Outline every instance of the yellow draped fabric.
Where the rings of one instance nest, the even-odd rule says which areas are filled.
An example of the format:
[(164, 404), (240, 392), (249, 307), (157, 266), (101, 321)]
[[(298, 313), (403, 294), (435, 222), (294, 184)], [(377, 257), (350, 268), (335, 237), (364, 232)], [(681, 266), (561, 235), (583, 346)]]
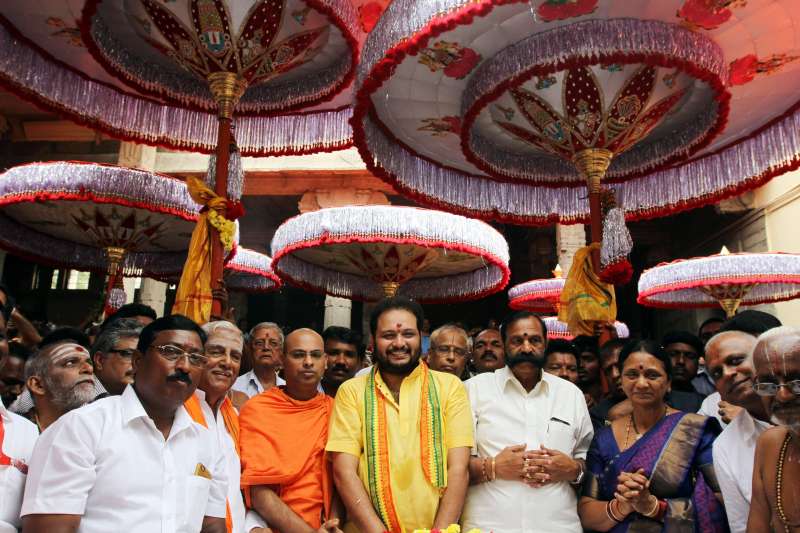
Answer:
[(614, 322), (617, 313), (615, 295), (613, 285), (602, 282), (594, 271), (592, 266), (591, 253), (593, 249), (599, 249), (600, 243), (594, 243), (582, 248), (575, 253), (569, 273), (560, 297), (559, 320), (568, 324), (569, 331), (574, 335), (594, 335), (593, 322)]
[[(217, 195), (200, 179), (193, 177), (187, 177), (186, 183), (190, 194), (194, 201), (208, 208), (201, 213), (192, 234), (186, 262), (181, 276), (172, 310), (173, 314), (182, 314), (202, 325), (210, 320), (212, 306), (211, 277), (212, 246), (211, 235), (211, 218), (224, 218), (226, 207), (226, 199)], [(220, 235), (225, 243), (225, 236)]]

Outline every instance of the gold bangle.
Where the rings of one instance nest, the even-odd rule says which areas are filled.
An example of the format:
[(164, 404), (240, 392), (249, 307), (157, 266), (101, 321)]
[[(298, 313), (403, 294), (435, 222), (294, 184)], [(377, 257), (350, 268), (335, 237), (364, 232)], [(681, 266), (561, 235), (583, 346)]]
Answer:
[(496, 478), (496, 461), (495, 457), (492, 457), (491, 462), (491, 479), (493, 482)]
[(653, 509), (645, 513), (643, 513), (645, 517), (652, 518), (656, 516), (657, 516), (660, 507), (660, 503), (657, 497), (650, 495), (654, 498), (655, 502)]
[(618, 505), (618, 501), (615, 499), (608, 502), (607, 507), (607, 513), (612, 520), (618, 523), (620, 523), (624, 521), (626, 517), (618, 518), (617, 517), (613, 509), (614, 503), (617, 503), (617, 510), (619, 511)]

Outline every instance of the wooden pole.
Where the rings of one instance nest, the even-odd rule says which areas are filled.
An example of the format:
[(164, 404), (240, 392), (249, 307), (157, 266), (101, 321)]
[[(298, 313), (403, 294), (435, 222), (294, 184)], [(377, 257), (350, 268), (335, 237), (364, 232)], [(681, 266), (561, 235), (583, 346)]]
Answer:
[[(576, 153), (573, 159), (574, 163), (586, 180), (589, 194), (590, 220), (590, 234), (592, 243), (601, 243), (602, 239), (601, 187), (601, 180), (604, 176), (614, 154), (608, 150), (600, 148), (589, 148)], [(600, 249), (592, 251), (592, 265), (596, 274), (600, 273)]]

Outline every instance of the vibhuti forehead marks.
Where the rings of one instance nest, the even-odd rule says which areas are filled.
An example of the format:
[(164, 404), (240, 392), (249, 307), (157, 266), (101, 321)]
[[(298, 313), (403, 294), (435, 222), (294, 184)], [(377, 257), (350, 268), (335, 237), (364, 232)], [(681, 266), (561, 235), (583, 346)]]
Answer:
[(89, 357), (89, 352), (81, 345), (74, 343), (63, 343), (54, 348), (51, 355), (51, 361), (56, 364), (66, 358), (74, 356), (76, 353), (84, 356)]

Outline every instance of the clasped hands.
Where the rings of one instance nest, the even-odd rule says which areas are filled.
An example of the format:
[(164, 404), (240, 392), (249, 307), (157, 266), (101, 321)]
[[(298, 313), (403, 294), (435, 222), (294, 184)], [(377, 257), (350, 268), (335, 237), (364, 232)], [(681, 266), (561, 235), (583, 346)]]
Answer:
[(519, 480), (532, 487), (540, 487), (550, 484), (564, 481), (571, 482), (575, 480), (580, 472), (580, 464), (569, 456), (558, 450), (546, 448), (542, 444), (538, 450), (526, 450), (526, 444), (505, 447), (495, 459), (495, 470), (497, 479)]
[(643, 469), (639, 469), (635, 472), (622, 472), (618, 477), (618, 484), (614, 497), (617, 501), (617, 505), (619, 512), (626, 516), (634, 512), (647, 516), (657, 509), (658, 499), (649, 492), (650, 481), (646, 476)]

